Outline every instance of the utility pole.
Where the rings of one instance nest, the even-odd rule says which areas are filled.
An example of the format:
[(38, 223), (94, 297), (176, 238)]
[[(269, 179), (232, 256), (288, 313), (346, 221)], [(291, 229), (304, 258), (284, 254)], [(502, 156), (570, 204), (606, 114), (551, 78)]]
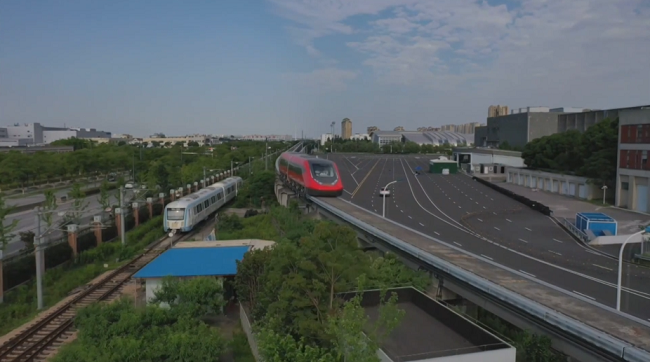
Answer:
[(269, 170), (268, 169), (268, 142), (265, 142), (265, 171)]
[(36, 220), (37, 228), (37, 232), (34, 238), (35, 250), (36, 262), (37, 296), (37, 309), (39, 310), (43, 309), (43, 296), (42, 279), (43, 275), (42, 264), (43, 266), (42, 259), (43, 258), (42, 241), (41, 218), (42, 214), (40, 208), (41, 207), (37, 207)]
[(206, 180), (206, 168), (207, 167), (203, 166), (203, 187), (204, 187), (208, 186), (205, 184), (207, 183)]
[(121, 238), (121, 242), (124, 247), (125, 243), (125, 215), (124, 196), (124, 188), (122, 185), (120, 188), (120, 211), (121, 209), (120, 218), (121, 222), (120, 223)]

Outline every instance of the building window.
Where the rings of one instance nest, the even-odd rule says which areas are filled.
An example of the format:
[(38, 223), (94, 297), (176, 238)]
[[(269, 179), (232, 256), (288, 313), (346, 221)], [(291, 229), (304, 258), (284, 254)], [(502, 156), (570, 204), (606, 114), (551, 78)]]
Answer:
[(642, 153), (642, 168), (645, 168), (647, 163), (648, 153), (648, 151), (647, 150), (643, 150)]
[(621, 189), (624, 190), (629, 190), (629, 183), (627, 182), (621, 182)]
[(643, 126), (641, 125), (637, 125), (637, 131), (636, 140), (637, 142), (641, 142), (642, 141), (643, 133)]

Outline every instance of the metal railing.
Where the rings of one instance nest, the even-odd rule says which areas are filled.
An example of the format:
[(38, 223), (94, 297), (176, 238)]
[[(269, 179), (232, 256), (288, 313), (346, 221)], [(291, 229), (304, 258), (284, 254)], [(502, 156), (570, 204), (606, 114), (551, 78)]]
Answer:
[[(422, 250), (347, 214), (343, 211), (317, 198), (309, 198), (312, 202), (323, 209), (373, 236), (382, 240), (394, 247), (444, 272), (480, 291), (491, 295), (497, 299), (520, 310), (524, 311), (532, 317), (537, 318), (552, 326), (569, 334), (576, 338), (588, 343), (621, 358), (625, 361), (636, 362), (645, 362), (650, 361), (650, 352), (641, 349), (604, 332), (538, 303), (474, 274), (443, 259)], [(629, 319), (636, 319), (630, 315)]]
[(572, 233), (586, 243), (588, 243), (591, 241), (589, 237), (583, 232), (576, 227), (572, 222), (565, 218), (560, 219), (563, 225)]

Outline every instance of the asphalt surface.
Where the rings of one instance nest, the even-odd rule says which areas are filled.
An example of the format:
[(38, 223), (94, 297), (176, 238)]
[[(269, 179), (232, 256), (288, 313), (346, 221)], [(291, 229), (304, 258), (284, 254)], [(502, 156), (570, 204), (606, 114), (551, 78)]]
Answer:
[[(326, 157), (337, 162), (345, 189), (342, 198), (382, 216), (383, 199), (379, 194), (379, 189), (392, 181), (399, 181), (390, 186), (391, 196), (386, 198), (385, 213), (387, 218), (433, 237), (443, 242), (519, 271), (533, 278), (553, 284), (567, 291), (615, 308), (618, 262), (610, 257), (599, 254), (581, 245), (550, 219), (518, 202), (483, 185), (462, 174), (442, 175), (428, 173), (428, 158), (420, 156), (360, 155), (331, 154)], [(650, 269), (625, 264), (623, 278), (622, 311), (650, 321)], [(413, 170), (418, 166), (422, 168), (421, 175), (415, 176)]]
[[(10, 198), (6, 198), (6, 204), (12, 206), (21, 206), (29, 204), (32, 204), (44, 201), (45, 197), (43, 192), (39, 192), (37, 193), (33, 193), (25, 196), (15, 195)], [(67, 195), (71, 190), (72, 186), (57, 190), (54, 192), (57, 198), (62, 198), (60, 197)], [(83, 189), (89, 188), (100, 187), (102, 180), (92, 183), (84, 184)]]
[[(19, 240), (19, 233), (29, 231), (36, 232), (37, 224), (35, 210), (28, 210), (9, 215), (5, 221), (6, 225), (11, 223), (17, 220), (17, 226), (12, 232), (15, 236), (12, 242), (7, 245), (4, 256), (8, 256), (17, 252), (24, 248), (24, 243)], [(89, 224), (94, 215), (98, 215), (102, 212), (102, 208), (99, 202), (99, 194), (89, 196), (85, 198), (84, 205), (87, 205), (84, 211), (85, 215), (81, 220), (81, 225)], [(71, 210), (73, 202), (69, 201), (59, 205), (53, 216), (53, 224), (54, 228), (48, 233), (48, 240), (55, 240), (63, 235), (62, 231), (56, 229), (56, 225), (63, 220), (64, 216), (59, 216), (58, 213)], [(111, 204), (115, 204), (119, 203), (118, 190), (112, 190), (108, 193), (111, 195)], [(133, 197), (133, 192), (130, 190), (125, 190), (125, 202), (129, 202)], [(57, 193), (57, 197), (65, 195), (67, 191), (63, 190)], [(42, 232), (46, 231), (46, 225), (42, 221)], [(38, 196), (44, 198), (42, 194)]]

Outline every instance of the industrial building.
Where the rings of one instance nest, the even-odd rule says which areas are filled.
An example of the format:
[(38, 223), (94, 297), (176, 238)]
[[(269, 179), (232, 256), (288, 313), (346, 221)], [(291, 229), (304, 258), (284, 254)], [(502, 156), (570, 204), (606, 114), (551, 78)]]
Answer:
[(506, 173), (506, 166), (517, 167), (525, 167), (524, 161), (521, 157), (521, 152), (509, 151), (484, 148), (474, 148), (461, 147), (452, 149), (452, 156), (462, 170), (472, 173), (495, 173), (493, 169), (497, 168), (497, 173)]
[(650, 105), (647, 106), (629, 107), (604, 110), (592, 110), (586, 109), (580, 110), (563, 108), (563, 112), (572, 112), (570, 113), (558, 115), (558, 133), (565, 132), (569, 130), (576, 130), (583, 133), (585, 130), (606, 118), (614, 119), (618, 117), (621, 111), (649, 108)]
[(649, 197), (648, 188), (650, 184), (650, 165), (648, 165), (648, 154), (650, 150), (650, 106), (645, 108), (620, 110), (618, 114), (619, 120), (619, 137), (615, 205), (621, 207), (646, 213), (649, 211)]
[(518, 110), (508, 115), (505, 115), (487, 118), (487, 125), (482, 127), (475, 127), (474, 144), (480, 147), (499, 147), (499, 145), (506, 143), (514, 147), (524, 147), (528, 142), (541, 137), (557, 133), (558, 117), (561, 113), (554, 112), (550, 112), (548, 107), (527, 107)]
[[(405, 312), (404, 317), (392, 332), (381, 343), (377, 355), (381, 361), (462, 362), (471, 361), (494, 362), (514, 362), (516, 357), (516, 349), (505, 341), (455, 311), (451, 308), (411, 287), (390, 289), (386, 295), (397, 294), (398, 308)], [(372, 323), (376, 322), (379, 317), (381, 294), (380, 290), (368, 290), (362, 292), (362, 299), (361, 304)], [(343, 300), (350, 300), (358, 293), (347, 293), (342, 295)]]
[(44, 127), (39, 123), (28, 123), (22, 124), (16, 123), (0, 129), (0, 147), (16, 147), (48, 144), (59, 140), (73, 138), (73, 137), (86, 139), (95, 138), (111, 138), (111, 133), (97, 130), (93, 128)]
[(592, 183), (588, 178), (571, 175), (546, 172), (518, 167), (506, 167), (506, 182), (526, 187), (536, 189), (567, 196), (589, 200), (602, 198), (602, 194), (601, 185)]
[(422, 145), (428, 144), (436, 146), (445, 145), (455, 146), (471, 144), (472, 136), (454, 132), (440, 131), (436, 132), (398, 131), (375, 131), (372, 135), (372, 141), (380, 145), (389, 144), (395, 142), (413, 142)]
[(342, 120), (341, 125), (341, 135), (342, 139), (346, 140), (351, 139), (352, 133), (352, 121), (348, 118), (346, 118)]

